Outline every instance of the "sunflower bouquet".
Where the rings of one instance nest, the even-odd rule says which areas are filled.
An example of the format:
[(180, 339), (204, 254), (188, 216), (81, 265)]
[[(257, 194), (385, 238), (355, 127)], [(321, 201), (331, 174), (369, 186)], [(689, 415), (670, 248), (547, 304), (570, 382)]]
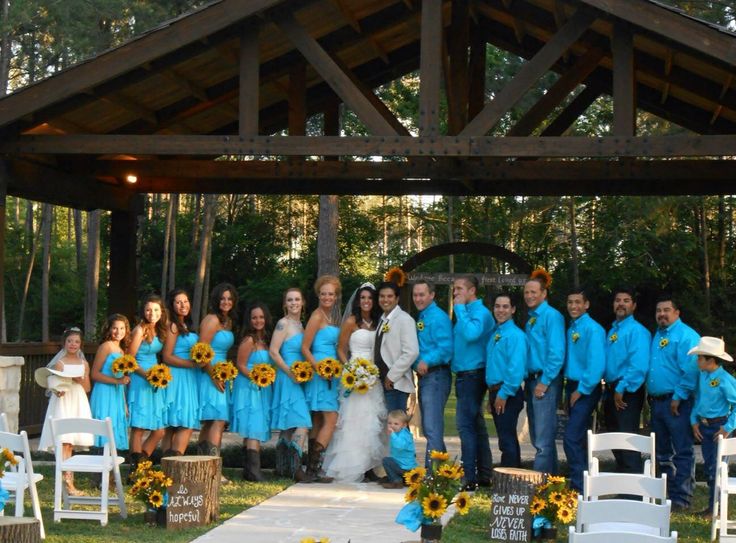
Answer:
[(152, 508), (157, 509), (167, 504), (167, 488), (173, 484), (172, 479), (159, 469), (153, 469), (152, 462), (148, 460), (139, 463), (133, 476), (133, 483), (128, 492), (133, 497), (139, 500), (145, 504), (147, 508)]
[(291, 364), (290, 368), (295, 377), (296, 381), (299, 383), (305, 383), (309, 381), (313, 378), (314, 372), (312, 365), (307, 361), (296, 361)]
[(137, 362), (134, 356), (129, 354), (124, 354), (124, 355), (116, 359), (112, 364), (111, 368), (113, 373), (117, 374), (126, 375), (133, 373), (139, 367)]
[(450, 505), (454, 504), (458, 513), (464, 515), (468, 513), (471, 501), (470, 495), (461, 490), (463, 485), (462, 480), (464, 473), (462, 466), (455, 460), (450, 461), (448, 453), (439, 451), (430, 451), (431, 467), (429, 471), (422, 467), (417, 467), (407, 472), (404, 477), (404, 481), (410, 487), (405, 496), (406, 504), (396, 517), (396, 522), (405, 526), (412, 531), (416, 531), (421, 525), (440, 525), (440, 519)]
[(364, 394), (379, 381), (379, 371), (374, 363), (364, 358), (352, 358), (345, 366), (342, 374), (341, 381), (344, 391), (344, 396), (347, 397), (353, 392)]
[(232, 389), (234, 379), (238, 376), (238, 371), (234, 364), (230, 361), (217, 362), (212, 369), (212, 376), (216, 379), (225, 382), (229, 382), (231, 391)]
[(215, 354), (211, 345), (207, 343), (197, 342), (192, 347), (190, 353), (191, 359), (200, 367), (204, 367), (210, 364), (214, 358)]
[(172, 380), (172, 375), (170, 369), (166, 364), (159, 363), (152, 366), (146, 373), (146, 379), (153, 388), (155, 393), (160, 389), (166, 388)]
[(275, 382), (276, 374), (276, 370), (269, 364), (262, 363), (260, 364), (255, 364), (250, 371), (249, 377), (252, 382), (259, 387), (259, 389), (268, 387)]
[(574, 519), (577, 506), (577, 492), (568, 488), (565, 477), (548, 475), (545, 482), (537, 487), (530, 508), (533, 518), (532, 526), (535, 533), (539, 534), (544, 529), (550, 529), (557, 522), (567, 525)]
[(328, 385), (331, 389), (333, 378), (338, 378), (341, 376), (343, 369), (342, 364), (334, 358), (329, 357), (319, 361), (316, 366), (317, 375), (328, 381)]

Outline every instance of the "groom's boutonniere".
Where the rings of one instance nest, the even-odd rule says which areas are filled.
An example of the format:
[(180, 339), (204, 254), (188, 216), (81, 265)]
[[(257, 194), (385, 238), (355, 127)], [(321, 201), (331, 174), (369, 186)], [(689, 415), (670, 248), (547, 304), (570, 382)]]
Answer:
[(494, 337), (494, 343), (495, 343), (499, 342), (502, 337), (500, 333), (496, 333)]
[(536, 322), (537, 318), (535, 317), (531, 317), (528, 322), (530, 328), (534, 326)]
[(390, 326), (388, 322), (385, 322), (382, 327), (381, 330), (384, 335), (390, 331)]
[(580, 334), (577, 332), (573, 332), (571, 336), (572, 342), (575, 343), (580, 339)]
[(416, 323), (416, 327), (419, 332), (423, 331), (425, 327), (424, 322), (421, 320)]

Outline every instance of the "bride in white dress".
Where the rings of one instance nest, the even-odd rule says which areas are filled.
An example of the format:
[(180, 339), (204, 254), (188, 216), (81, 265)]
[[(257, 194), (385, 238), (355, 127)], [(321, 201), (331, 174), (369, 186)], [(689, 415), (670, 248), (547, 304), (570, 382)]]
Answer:
[[(345, 390), (341, 388), (339, 414), (337, 427), (326, 453), (324, 466), (327, 476), (332, 477), (339, 482), (361, 482), (366, 472), (381, 465), (383, 458), (386, 454), (387, 444), (385, 429), (386, 411), (383, 392), (379, 379), (365, 394), (354, 391), (346, 395)], [(338, 353), (342, 363), (346, 364), (350, 360), (362, 358), (373, 362), (373, 351), (377, 324), (381, 314), (381, 310), (377, 302), (377, 292), (371, 283), (365, 283), (358, 288), (349, 302), (345, 312), (339, 338)]]

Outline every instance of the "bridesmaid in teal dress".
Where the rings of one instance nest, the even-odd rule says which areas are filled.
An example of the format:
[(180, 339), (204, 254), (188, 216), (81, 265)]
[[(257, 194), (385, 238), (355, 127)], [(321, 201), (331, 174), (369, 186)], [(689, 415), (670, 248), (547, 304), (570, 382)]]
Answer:
[(308, 474), (319, 482), (332, 482), (331, 478), (321, 476), (320, 472), (324, 458), (325, 451), (333, 435), (338, 419), (338, 397), (339, 379), (333, 378), (328, 380), (317, 375), (316, 368), (319, 361), (329, 357), (337, 359), (337, 344), (339, 336), (339, 310), (336, 303), (341, 291), (340, 281), (336, 276), (324, 275), (316, 280), (314, 288), (319, 300), (319, 306), (313, 312), (307, 324), (302, 343), (302, 354), (315, 367), (315, 377), (305, 385), (306, 399), (312, 413), (312, 429), (310, 436), (308, 463)]
[(243, 474), (245, 480), (261, 482), (265, 480), (260, 467), (260, 450), (261, 442), (267, 442), (271, 436), (270, 422), (271, 418), (271, 404), (273, 393), (273, 385), (262, 389), (250, 380), (250, 372), (256, 364), (267, 364), (273, 366), (268, 350), (272, 321), (270, 313), (264, 303), (257, 302), (243, 316), (243, 332), (237, 355), (237, 366), (239, 373), (235, 380), (233, 391), (233, 403), (230, 430), (237, 433), (243, 438), (245, 451), (245, 463)]
[(188, 294), (184, 289), (175, 289), (169, 293), (167, 299), (170, 322), (163, 350), (163, 360), (171, 368), (172, 380), (167, 389), (169, 407), (167, 411), (166, 430), (162, 443), (163, 456), (177, 456), (185, 453), (193, 431), (200, 427), (199, 411), (198, 380), (199, 373), (197, 365), (190, 358), (191, 349), (198, 340), (198, 335), (192, 331), (191, 306)]
[[(97, 350), (90, 373), (91, 379), (94, 383), (90, 399), (90, 404), (92, 417), (96, 419), (104, 419), (110, 417), (113, 429), (113, 435), (117, 450), (128, 450), (128, 432), (130, 421), (125, 396), (125, 385), (130, 384), (130, 377), (125, 375), (112, 373), (112, 367), (113, 361), (122, 356), (130, 341), (130, 328), (128, 320), (123, 314), (112, 314), (108, 318), (106, 323), (102, 330), (102, 340)], [(95, 440), (95, 447), (102, 447), (107, 441), (107, 437), (97, 436)]]
[(278, 475), (294, 478), (298, 481), (306, 481), (306, 473), (302, 467), (302, 455), (306, 451), (308, 431), (311, 427), (311, 419), (303, 388), (297, 381), (291, 369), (291, 364), (302, 359), (301, 346), (303, 337), (302, 316), (304, 305), (304, 296), (299, 288), (290, 288), (283, 295), (283, 308), (285, 316), (278, 321), (273, 334), (269, 350), (271, 358), (277, 365), (277, 375), (273, 393), (271, 423), (272, 430), (281, 430), (276, 448), (276, 471)]
[(219, 456), (222, 438), (226, 423), (230, 420), (231, 400), (231, 391), (229, 386), (212, 376), (212, 369), (216, 363), (227, 360), (227, 354), (234, 342), (232, 313), (237, 305), (237, 292), (233, 284), (221, 283), (214, 287), (210, 295), (209, 310), (200, 327), (200, 342), (211, 344), (215, 354), (213, 361), (201, 371), (199, 378), (199, 393), (201, 430), (199, 436), (198, 449), (201, 454)]
[[(151, 456), (164, 434), (167, 404), (167, 389), (155, 390), (146, 379), (146, 372), (158, 362), (158, 355), (162, 349), (166, 334), (168, 320), (162, 299), (156, 295), (150, 295), (145, 299), (138, 324), (132, 331), (128, 353), (135, 356), (139, 367), (131, 376), (129, 388), (130, 440), (131, 472), (138, 462)], [(144, 440), (143, 435), (150, 430), (148, 437)]]

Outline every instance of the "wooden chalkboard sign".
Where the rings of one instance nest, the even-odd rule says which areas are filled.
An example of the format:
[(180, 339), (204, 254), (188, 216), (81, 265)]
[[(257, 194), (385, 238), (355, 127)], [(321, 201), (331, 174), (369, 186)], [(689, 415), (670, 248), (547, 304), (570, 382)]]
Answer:
[(542, 483), (544, 476), (539, 472), (514, 468), (495, 468), (493, 475), (493, 492), (491, 499), (490, 540), (507, 541), (527, 542), (531, 540), (532, 528), (532, 516), (530, 508), (536, 485)]
[(169, 488), (169, 498), (167, 510), (167, 527), (175, 529), (180, 528), (186, 528), (194, 526), (200, 526), (205, 524), (205, 485), (198, 482), (188, 481), (185, 483), (180, 483)]

